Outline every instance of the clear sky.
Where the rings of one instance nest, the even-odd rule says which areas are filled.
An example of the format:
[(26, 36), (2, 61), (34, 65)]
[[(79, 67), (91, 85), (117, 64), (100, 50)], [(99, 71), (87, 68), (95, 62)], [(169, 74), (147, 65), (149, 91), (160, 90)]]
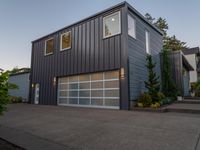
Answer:
[[(124, 0), (0, 0), (0, 68), (6, 69), (10, 69), (16, 66), (21, 67), (30, 67), (31, 49), (31, 41), (73, 23), (111, 6), (123, 1)], [(170, 36), (174, 34), (181, 40), (187, 42), (190, 47), (196, 46), (200, 46), (200, 10), (199, 8), (200, 4), (200, 0), (127, 0), (128, 4), (129, 3), (143, 15), (147, 12), (151, 14), (154, 17), (161, 17), (166, 18), (170, 27), (169, 32)]]

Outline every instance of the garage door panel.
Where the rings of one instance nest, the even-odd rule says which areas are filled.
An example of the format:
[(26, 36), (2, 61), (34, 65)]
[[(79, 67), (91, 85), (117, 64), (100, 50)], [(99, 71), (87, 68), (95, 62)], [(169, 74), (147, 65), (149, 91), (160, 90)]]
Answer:
[(69, 84), (69, 89), (78, 89), (78, 83), (72, 83), (74, 84)]
[(93, 98), (91, 100), (91, 105), (98, 106), (103, 106), (103, 99)]
[(78, 104), (78, 98), (69, 98), (69, 104)]
[(78, 91), (69, 91), (69, 97), (78, 97)]
[(113, 81), (106, 81), (105, 84), (105, 88), (119, 88), (119, 81), (117, 80)]
[(79, 104), (82, 105), (90, 105), (90, 98), (79, 98)]
[(104, 72), (88, 74), (79, 75), (67, 77), (59, 78), (58, 85), (58, 104), (65, 105), (87, 106), (104, 107), (115, 108), (119, 108), (119, 96), (120, 98), (119, 91), (119, 71), (110, 71), (108, 72)]
[(119, 97), (119, 90), (106, 90), (105, 93), (105, 97)]
[(90, 91), (88, 90), (86, 91), (79, 91), (79, 97), (90, 97)]
[(92, 90), (91, 93), (91, 97), (103, 97), (103, 90)]
[(86, 82), (88, 83), (80, 83), (79, 86), (80, 89), (90, 89), (90, 82)]
[(68, 97), (68, 91), (59, 91), (59, 96), (62, 97)]
[(68, 98), (59, 98), (59, 103), (63, 104), (68, 103)]
[(117, 99), (105, 99), (105, 105), (108, 106), (119, 106), (119, 100)]

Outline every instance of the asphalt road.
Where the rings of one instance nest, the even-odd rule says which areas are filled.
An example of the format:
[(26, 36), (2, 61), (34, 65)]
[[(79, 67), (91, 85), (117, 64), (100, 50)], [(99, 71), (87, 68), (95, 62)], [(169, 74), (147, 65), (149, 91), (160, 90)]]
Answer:
[(70, 149), (91, 150), (200, 150), (200, 114), (168, 113), (160, 113), (140, 112), (116, 110), (95, 109), (87, 108), (79, 108), (55, 106), (48, 106), (25, 104), (11, 104), (5, 115), (0, 117), (0, 137), (27, 149), (33, 150), (37, 149), (38, 150), (61, 150)]

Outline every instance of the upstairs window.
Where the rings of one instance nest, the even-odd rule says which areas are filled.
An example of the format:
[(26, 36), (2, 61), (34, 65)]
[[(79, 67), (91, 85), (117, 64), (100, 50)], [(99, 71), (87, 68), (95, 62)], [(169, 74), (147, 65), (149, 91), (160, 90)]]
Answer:
[(147, 54), (151, 54), (150, 49), (150, 35), (149, 31), (145, 30), (145, 41), (146, 45), (145, 43), (146, 47), (146, 52)]
[(48, 55), (53, 54), (54, 48), (54, 42), (53, 38), (46, 40), (45, 43), (45, 55)]
[(117, 13), (114, 13), (103, 18), (103, 38), (105, 38), (113, 36), (121, 33), (121, 25), (120, 16), (120, 12), (115, 12)]
[(136, 22), (134, 18), (132, 16), (128, 15), (128, 34), (132, 37), (136, 39)]
[(60, 46), (61, 48), (60, 49), (61, 51), (66, 50), (71, 48), (71, 31), (68, 32), (61, 34), (60, 42), (61, 40)]

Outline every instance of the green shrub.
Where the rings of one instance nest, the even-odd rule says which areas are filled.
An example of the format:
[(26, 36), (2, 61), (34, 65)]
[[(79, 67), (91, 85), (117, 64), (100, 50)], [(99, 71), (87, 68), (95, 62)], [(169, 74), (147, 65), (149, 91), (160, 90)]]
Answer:
[(11, 96), (11, 103), (22, 103), (22, 99), (23, 101), (22, 97)]
[(145, 93), (141, 94), (138, 100), (138, 103), (142, 103), (143, 105), (143, 107), (147, 107), (151, 105), (152, 101), (152, 99), (150, 95), (146, 92), (143, 92)]
[(154, 108), (155, 109), (160, 107), (160, 103), (156, 102), (155, 104), (151, 104), (151, 108)]
[(156, 102), (160, 102), (159, 103), (165, 98), (165, 96), (162, 92), (158, 92), (156, 96)]
[(162, 105), (171, 104), (173, 102), (172, 98), (168, 97), (163, 98), (165, 99), (161, 99), (163, 100), (159, 103)]

